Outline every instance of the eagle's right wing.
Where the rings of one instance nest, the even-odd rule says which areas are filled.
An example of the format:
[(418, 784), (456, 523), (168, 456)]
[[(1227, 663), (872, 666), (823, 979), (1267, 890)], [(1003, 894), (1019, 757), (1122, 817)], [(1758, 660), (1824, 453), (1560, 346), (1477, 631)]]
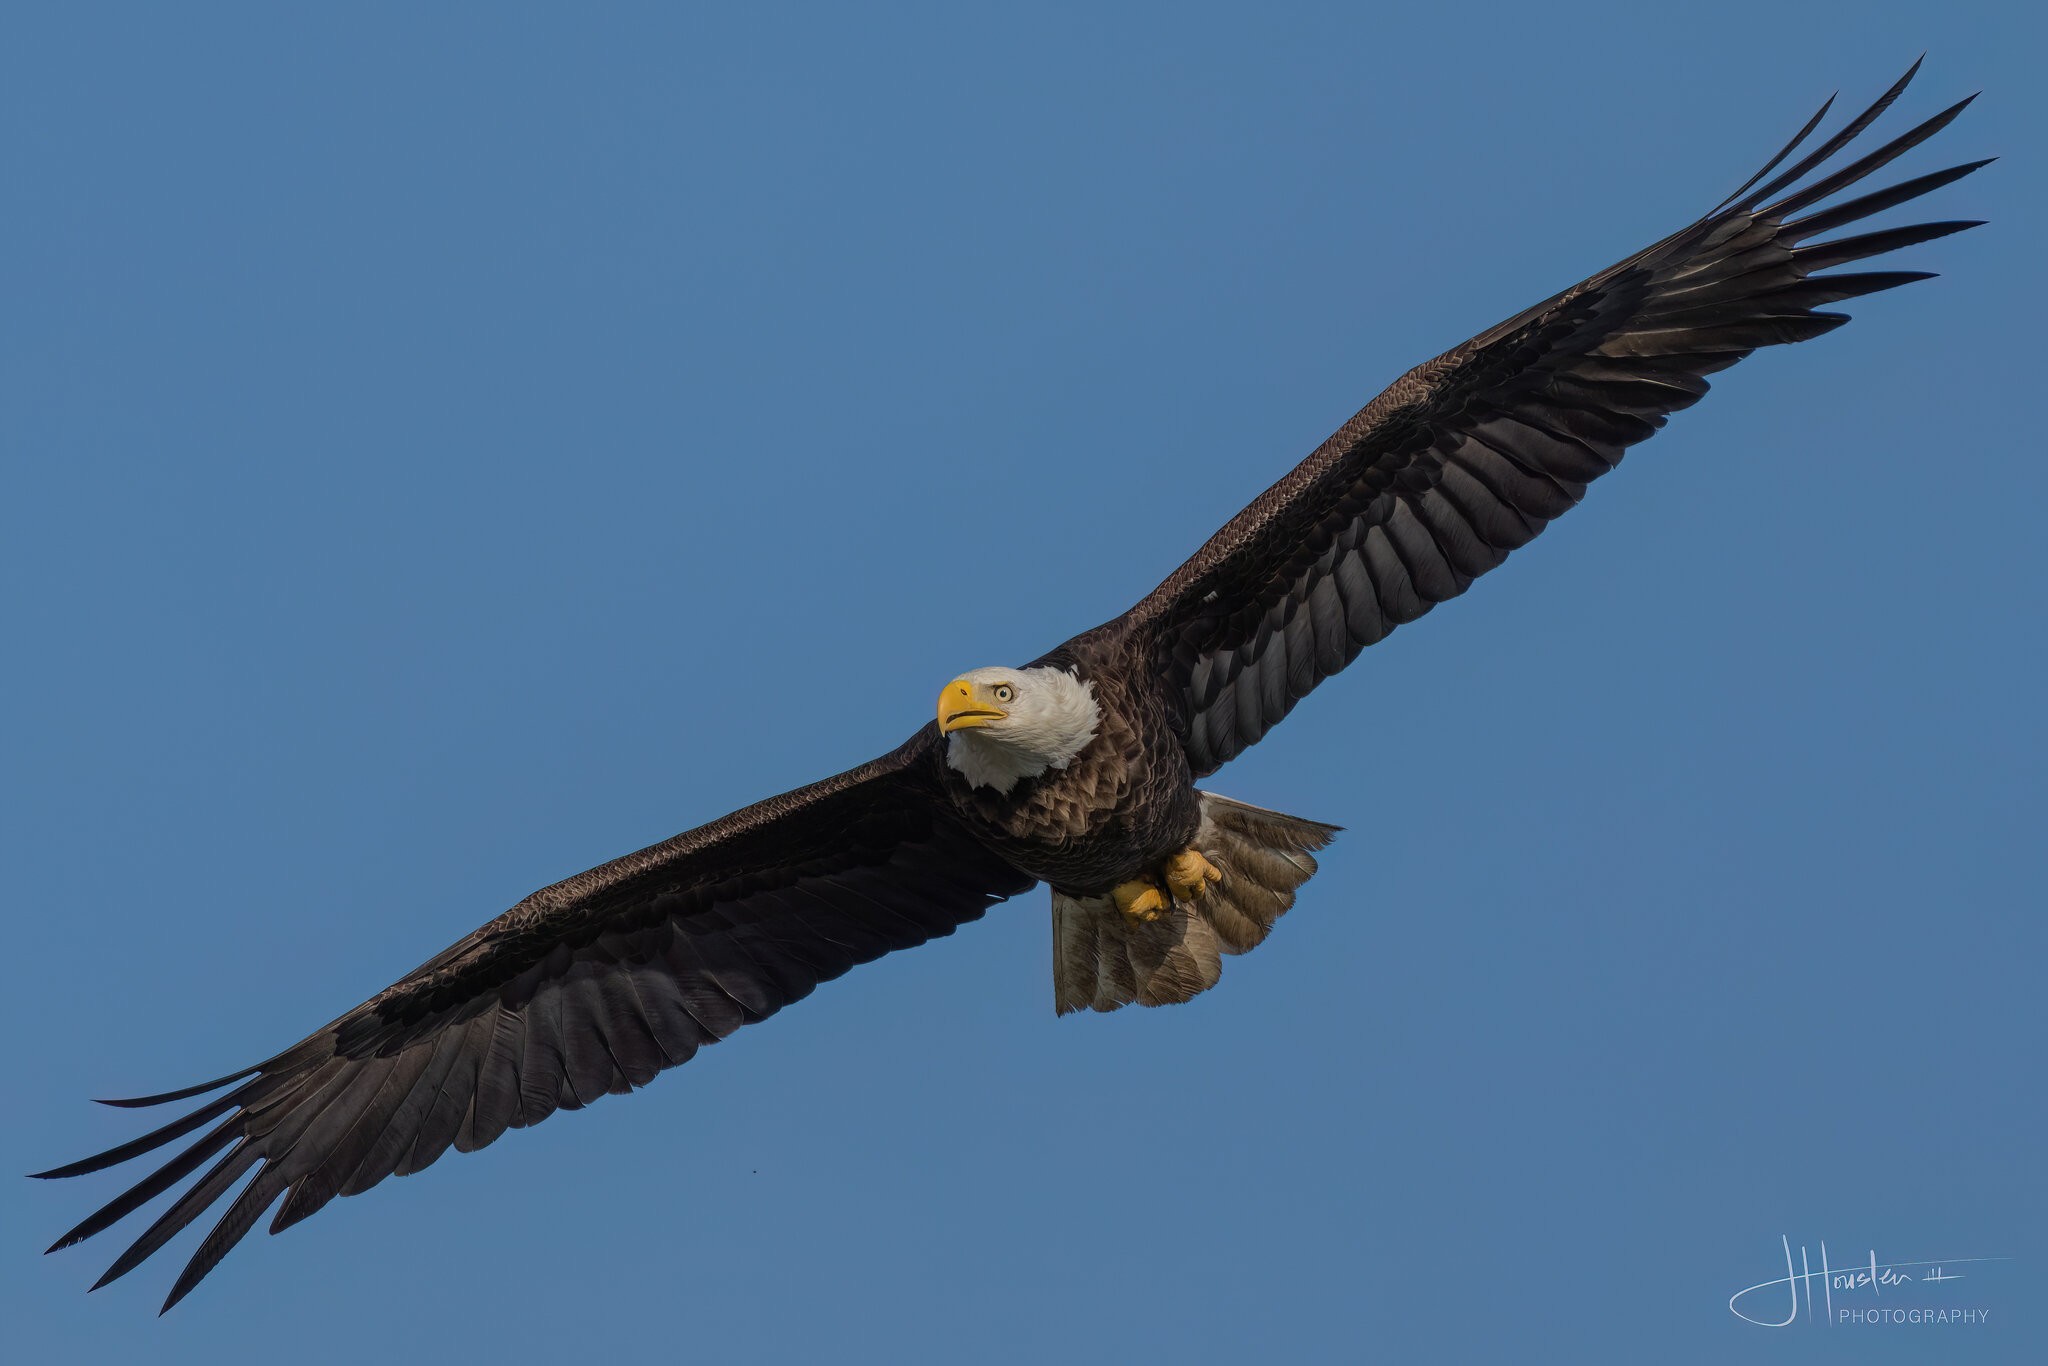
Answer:
[(1033, 883), (956, 826), (931, 777), (937, 730), (930, 725), (895, 752), (858, 769), (780, 796), (539, 891), (354, 1010), (257, 1067), (180, 1091), (110, 1104), (146, 1107), (233, 1088), (158, 1131), (40, 1176), (76, 1176), (127, 1161), (204, 1129), (190, 1146), (58, 1240), (52, 1251), (96, 1234), (213, 1162), (108, 1270), (100, 1285), (130, 1271), (253, 1171), (254, 1175), (189, 1261), (163, 1308), (179, 1301), (282, 1195), (273, 1233), (315, 1212), (329, 1200), (426, 1167), (448, 1150), (473, 1151), (504, 1133), (642, 1084), (743, 1025), (760, 1020), (856, 965), (944, 934)]

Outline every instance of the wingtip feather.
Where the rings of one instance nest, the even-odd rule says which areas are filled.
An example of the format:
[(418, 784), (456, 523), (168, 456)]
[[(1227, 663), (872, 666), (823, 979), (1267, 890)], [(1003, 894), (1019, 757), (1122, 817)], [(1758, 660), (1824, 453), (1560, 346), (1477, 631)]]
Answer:
[(177, 1090), (148, 1096), (124, 1098), (95, 1098), (94, 1103), (106, 1106), (125, 1109), (142, 1108), (193, 1098), (256, 1074), (263, 1065), (257, 1064), (225, 1076)]

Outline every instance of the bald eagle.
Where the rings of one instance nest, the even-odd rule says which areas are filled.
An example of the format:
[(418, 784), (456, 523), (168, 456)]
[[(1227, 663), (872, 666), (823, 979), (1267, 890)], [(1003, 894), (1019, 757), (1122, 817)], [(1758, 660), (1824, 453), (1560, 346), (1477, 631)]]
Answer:
[(1959, 164), (1817, 209), (1952, 122), (1968, 99), (1834, 170), (1823, 169), (1899, 96), (1912, 69), (1869, 108), (1785, 167), (1826, 117), (1828, 104), (1736, 194), (1687, 227), (1407, 372), (1222, 529), (1132, 610), (1020, 668), (973, 668), (942, 686), (933, 719), (892, 753), (542, 889), (368, 1000), (258, 1065), (189, 1088), (109, 1104), (141, 1108), (221, 1093), (153, 1132), (40, 1176), (76, 1177), (191, 1139), (177, 1155), (58, 1239), (52, 1251), (93, 1236), (198, 1173), (98, 1282), (122, 1277), (247, 1178), (171, 1288), (165, 1310), (187, 1294), (281, 1197), (274, 1233), (327, 1204), (611, 1093), (623, 1093), (857, 965), (946, 934), (1041, 881), (1051, 889), (1054, 1003), (1059, 1013), (1183, 1002), (1217, 984), (1222, 956), (1254, 949), (1293, 902), (1337, 828), (1233, 801), (1195, 786), (1261, 738), (1313, 689), (1392, 631), (1458, 594), (1572, 507), (1633, 446), (1708, 391), (1706, 377), (1766, 346), (1812, 339), (1847, 321), (1824, 306), (1928, 277), (1921, 271), (1832, 269), (1976, 225), (1946, 220), (1829, 237), (1830, 233), (1955, 181), (1986, 162)]

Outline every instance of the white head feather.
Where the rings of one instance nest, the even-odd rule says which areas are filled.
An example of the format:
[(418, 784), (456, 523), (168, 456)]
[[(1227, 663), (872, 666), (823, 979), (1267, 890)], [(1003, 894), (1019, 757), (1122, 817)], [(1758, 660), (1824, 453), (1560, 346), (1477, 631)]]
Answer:
[(1091, 741), (1100, 725), (1100, 712), (1091, 684), (1056, 666), (1017, 670), (992, 666), (963, 674), (959, 681), (988, 689), (1005, 683), (1014, 691), (1003, 718), (972, 728), (955, 730), (948, 735), (947, 763), (975, 786), (986, 786), (1006, 794), (1021, 780), (1066, 767)]

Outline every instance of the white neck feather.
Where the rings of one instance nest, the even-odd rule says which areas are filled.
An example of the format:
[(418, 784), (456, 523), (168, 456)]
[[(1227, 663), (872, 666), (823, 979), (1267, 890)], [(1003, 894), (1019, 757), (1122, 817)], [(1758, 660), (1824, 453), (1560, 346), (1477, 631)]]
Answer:
[(992, 669), (965, 675), (971, 679), (982, 673), (1014, 680), (1018, 696), (1006, 719), (990, 726), (955, 731), (948, 736), (947, 763), (975, 786), (986, 786), (1006, 795), (1019, 781), (1065, 767), (1090, 743), (1100, 725), (1100, 712), (1091, 684), (1052, 666), (1020, 670)]

